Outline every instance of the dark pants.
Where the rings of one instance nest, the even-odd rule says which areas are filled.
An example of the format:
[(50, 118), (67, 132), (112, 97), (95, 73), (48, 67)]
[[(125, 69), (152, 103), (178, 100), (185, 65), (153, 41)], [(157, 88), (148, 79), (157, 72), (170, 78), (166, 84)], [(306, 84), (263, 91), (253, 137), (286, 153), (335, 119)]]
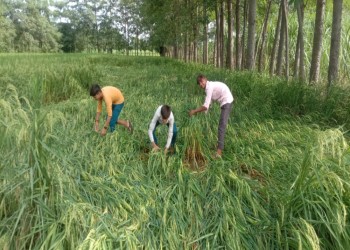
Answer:
[[(171, 147), (174, 147), (176, 141), (177, 133), (177, 128), (175, 123), (174, 122), (173, 129), (173, 134), (171, 142)], [(157, 121), (156, 125), (153, 131), (153, 135), (155, 144), (158, 145), (157, 136), (156, 138), (155, 132), (158, 125), (159, 127), (160, 123)], [(169, 127), (169, 124), (166, 125)]]
[(228, 103), (221, 106), (221, 112), (218, 129), (218, 149), (223, 150), (224, 148), (224, 141), (226, 129), (230, 113), (232, 109), (233, 103), (232, 101), (232, 103)]
[(112, 116), (110, 122), (110, 132), (113, 132), (115, 130), (117, 122), (118, 122), (118, 119), (124, 105), (124, 103), (120, 103), (122, 104), (112, 104)]

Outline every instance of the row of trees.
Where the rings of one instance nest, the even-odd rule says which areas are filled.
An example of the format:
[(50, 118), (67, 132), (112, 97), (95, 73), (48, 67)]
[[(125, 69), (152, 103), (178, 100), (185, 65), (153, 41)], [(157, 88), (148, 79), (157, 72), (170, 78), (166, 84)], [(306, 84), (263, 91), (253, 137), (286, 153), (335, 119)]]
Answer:
[(54, 51), (58, 51), (59, 47), (59, 40), (61, 35), (53, 24), (49, 21), (50, 11), (47, 5), (37, 4), (36, 1), (16, 1), (2, 0), (0, 3), (0, 52), (4, 52), (17, 51), (21, 52), (32, 51), (40, 51), (45, 52)]
[[(320, 78), (320, 72), (326, 72), (321, 59), (326, 56), (328, 61), (328, 86), (338, 79), (340, 55), (347, 57), (346, 50), (341, 51), (342, 25), (343, 7), (343, 0), (328, 1), (324, 0), (282, 0), (114, 0), (63, 0), (49, 1), (27, 0), (3, 0), (0, 4), (0, 51), (34, 51), (49, 52), (62, 50), (66, 52), (79, 52), (83, 51), (110, 52), (123, 50), (127, 55), (130, 49), (136, 50), (157, 49), (163, 56), (167, 55), (181, 60), (215, 64), (218, 67), (239, 70), (255, 70), (268, 72), (272, 75), (291, 77), (316, 84)], [(345, 0), (345, 7), (350, 4)], [(325, 34), (329, 29), (331, 34)], [(345, 62), (342, 67), (347, 67)]]
[[(212, 62), (218, 67), (223, 67), (239, 70), (243, 69), (250, 70), (267, 71), (272, 75), (283, 76), (287, 78), (292, 76), (304, 82), (316, 83), (320, 80), (321, 63), (323, 54), (328, 55), (328, 86), (338, 80), (343, 4), (343, 0), (335, 0), (326, 4), (326, 0), (309, 1), (305, 0), (267, 0), (263, 1), (249, 0), (218, 0), (214, 1), (206, 0), (145, 0), (146, 13), (155, 13), (155, 15), (145, 15), (146, 19), (151, 18), (147, 23), (156, 24), (156, 29), (150, 29), (153, 37), (159, 37), (168, 48), (168, 55), (188, 61), (193, 61), (207, 63)], [(330, 37), (324, 35), (324, 31), (328, 29), (332, 31)], [(332, 9), (332, 18), (326, 19), (326, 13), (330, 14)], [(306, 14), (308, 19), (304, 20)]]
[(145, 39), (138, 39), (142, 33), (141, 26), (141, 19), (139, 13), (139, 8), (140, 0), (131, 1), (123, 0), (102, 0), (88, 1), (74, 0), (72, 1), (61, 1), (56, 4), (54, 14), (56, 23), (60, 23), (60, 30), (66, 40), (63, 41), (64, 45), (64, 51), (74, 52), (87, 50), (87, 51), (110, 52), (114, 50), (125, 50), (127, 54), (131, 48), (147, 50), (147, 43)]
[[(139, 8), (141, 1), (135, 0), (130, 1), (124, 0), (65, 0), (49, 1), (27, 0), (2, 0), (0, 3), (0, 52), (8, 52), (12, 51), (23, 52), (54, 52), (62, 50), (65, 52), (79, 52), (86, 51), (111, 52), (114, 50), (125, 50), (127, 54), (130, 49), (150, 49), (147, 39), (146, 34), (142, 34), (141, 18), (139, 14)], [(140, 39), (141, 35), (144, 39)]]

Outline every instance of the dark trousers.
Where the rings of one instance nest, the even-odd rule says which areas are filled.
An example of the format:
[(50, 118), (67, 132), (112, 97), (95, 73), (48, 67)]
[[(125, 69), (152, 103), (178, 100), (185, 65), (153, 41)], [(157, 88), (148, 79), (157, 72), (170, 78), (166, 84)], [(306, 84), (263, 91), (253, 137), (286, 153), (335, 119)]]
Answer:
[[(173, 129), (173, 136), (171, 142), (171, 147), (174, 147), (176, 141), (177, 133), (177, 128), (175, 123), (174, 122)], [(157, 121), (156, 125), (153, 131), (153, 135), (155, 144), (158, 145), (158, 144), (157, 138), (155, 134), (156, 128), (161, 124)], [(166, 125), (169, 127), (169, 124)]]
[(233, 106), (233, 101), (232, 103), (228, 103), (221, 106), (221, 112), (218, 129), (218, 149), (223, 150), (224, 148), (224, 141), (226, 129), (229, 117), (231, 111)]
[(110, 122), (110, 132), (113, 132), (115, 130), (117, 122), (118, 122), (118, 119), (124, 105), (124, 103), (120, 103), (122, 104), (112, 104), (112, 116)]

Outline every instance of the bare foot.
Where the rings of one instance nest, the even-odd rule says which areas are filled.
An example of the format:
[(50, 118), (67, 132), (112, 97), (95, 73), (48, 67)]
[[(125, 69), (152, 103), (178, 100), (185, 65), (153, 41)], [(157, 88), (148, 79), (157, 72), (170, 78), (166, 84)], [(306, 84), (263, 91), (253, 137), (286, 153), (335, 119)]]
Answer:
[(130, 133), (133, 133), (133, 127), (131, 121), (127, 121), (128, 123), (128, 127), (127, 128)]
[(214, 156), (215, 159), (221, 158), (222, 156), (222, 150), (221, 149), (217, 149), (217, 151)]

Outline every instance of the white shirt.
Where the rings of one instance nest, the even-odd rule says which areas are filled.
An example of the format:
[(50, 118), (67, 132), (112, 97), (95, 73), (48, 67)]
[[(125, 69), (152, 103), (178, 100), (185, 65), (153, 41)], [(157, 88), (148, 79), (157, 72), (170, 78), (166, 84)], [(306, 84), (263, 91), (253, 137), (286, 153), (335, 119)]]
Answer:
[(218, 101), (221, 108), (224, 104), (231, 103), (232, 103), (234, 99), (230, 90), (227, 85), (221, 82), (215, 81), (207, 81), (205, 90), (206, 94), (206, 98), (204, 104), (202, 105), (208, 109), (212, 101)]
[[(154, 142), (153, 133), (153, 131), (155, 128), (157, 121), (161, 124), (164, 124), (161, 122), (163, 122), (161, 114), (161, 111), (162, 105), (158, 107), (150, 124), (148, 132), (151, 142)], [(170, 146), (173, 135), (174, 118), (172, 111), (166, 123), (167, 124), (169, 124), (168, 136), (166, 146), (164, 147), (169, 148)]]

